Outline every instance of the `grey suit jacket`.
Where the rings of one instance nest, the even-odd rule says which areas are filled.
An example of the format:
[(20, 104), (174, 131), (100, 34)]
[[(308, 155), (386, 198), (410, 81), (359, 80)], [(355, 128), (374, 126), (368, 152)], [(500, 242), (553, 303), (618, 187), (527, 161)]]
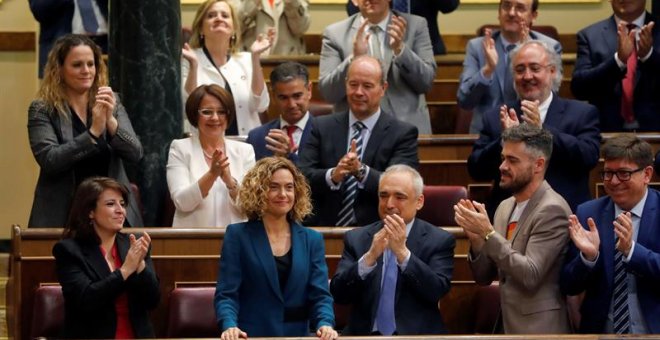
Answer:
[[(470, 126), (470, 133), (479, 133), (483, 125), (482, 118), (484, 113), (503, 104), (516, 101), (517, 97), (513, 89), (513, 80), (504, 48), (500, 31), (495, 31), (493, 35), (498, 56), (498, 63), (490, 81), (481, 76), (481, 69), (486, 63), (486, 58), (482, 45), (484, 37), (473, 38), (466, 44), (466, 52), (457, 97), (458, 103), (462, 109), (472, 110), (473, 114)], [(562, 52), (561, 43), (547, 36), (531, 30), (529, 38), (545, 42), (558, 53)], [(505, 92), (505, 88), (511, 90)]]
[[(426, 20), (419, 16), (404, 14), (397, 14), (406, 19), (407, 26), (404, 38), (405, 47), (400, 56), (395, 57), (389, 45), (385, 43), (384, 62), (389, 86), (380, 104), (382, 110), (392, 114), (399, 119), (414, 125), (418, 128), (420, 134), (431, 134), (431, 127), (429, 113), (425, 97), (425, 93), (430, 90), (435, 76), (436, 65), (430, 40)], [(323, 42), (320, 61), (319, 89), (327, 102), (333, 103), (335, 112), (343, 112), (348, 111), (345, 84), (348, 68), (353, 52), (353, 41), (361, 23), (361, 17), (359, 13), (327, 27), (323, 33)]]
[(572, 213), (565, 200), (544, 181), (529, 200), (519, 219), (514, 235), (510, 241), (505, 238), (508, 223), (515, 206), (515, 199), (511, 197), (500, 204), (496, 212), (493, 226), (497, 233), (486, 242), (480, 253), (470, 255), (469, 262), (476, 282), (481, 285), (488, 285), (497, 275), (500, 279), (501, 309), (505, 333), (510, 334), (523, 333), (546, 333), (557, 334), (568, 333), (570, 329), (564, 297), (560, 291), (559, 277), (569, 238), (568, 229), (568, 216)]
[[(76, 188), (76, 182), (74, 170), (75, 163), (99, 152), (88, 132), (74, 137), (73, 134), (70, 111), (65, 113), (65, 120), (57, 111), (50, 111), (42, 100), (36, 100), (31, 103), (28, 114), (28, 131), (30, 144), (34, 157), (40, 167), (40, 173), (34, 196), (28, 227), (64, 227)], [(116, 102), (114, 115), (118, 121), (118, 130), (109, 142), (111, 157), (107, 174), (129, 188), (129, 181), (123, 165), (122, 158), (136, 163), (142, 158), (143, 152), (142, 146), (133, 129), (131, 123), (123, 106), (116, 95)], [(136, 227), (144, 226), (136, 197), (129, 190), (130, 197), (126, 213), (126, 218), (130, 226)]]

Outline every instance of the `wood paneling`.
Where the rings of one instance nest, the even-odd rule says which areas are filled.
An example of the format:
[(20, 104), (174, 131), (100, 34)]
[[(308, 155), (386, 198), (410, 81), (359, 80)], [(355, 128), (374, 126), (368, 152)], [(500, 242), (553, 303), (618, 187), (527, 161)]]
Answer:
[(22, 51), (35, 51), (35, 32), (0, 32), (0, 51), (13, 51), (17, 52)]

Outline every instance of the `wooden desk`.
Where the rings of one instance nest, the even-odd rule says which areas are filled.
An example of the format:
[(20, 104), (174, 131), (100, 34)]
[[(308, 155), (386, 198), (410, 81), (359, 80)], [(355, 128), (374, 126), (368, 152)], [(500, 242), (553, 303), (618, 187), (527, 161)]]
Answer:
[[(152, 314), (152, 318), (157, 336), (164, 337), (166, 329), (169, 294), (176, 286), (215, 285), (218, 273), (218, 263), (225, 229), (192, 229), (146, 228), (152, 239), (152, 258), (157, 273), (160, 279), (161, 303)], [(14, 226), (12, 233), (12, 252), (10, 256), (10, 276), (7, 286), (7, 319), (10, 338), (28, 339), (31, 322), (34, 290), (41, 285), (57, 283), (54, 260), (51, 254), (52, 246), (59, 240), (62, 229), (42, 229), (36, 228), (24, 229)], [(467, 333), (472, 311), (473, 292), (476, 287), (467, 264), (468, 243), (461, 228), (445, 228), (457, 238), (455, 262), (451, 291), (441, 302), (445, 322), (452, 333)], [(329, 275), (333, 275), (343, 249), (343, 234), (351, 228), (319, 227), (315, 229), (323, 234), (326, 247), (326, 258), (329, 268)], [(144, 229), (126, 229), (130, 232), (141, 233)]]

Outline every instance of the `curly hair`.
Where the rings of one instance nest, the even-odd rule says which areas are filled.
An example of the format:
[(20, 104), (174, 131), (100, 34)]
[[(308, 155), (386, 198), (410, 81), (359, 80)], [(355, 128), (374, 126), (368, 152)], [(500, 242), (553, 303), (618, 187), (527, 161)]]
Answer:
[(100, 243), (100, 240), (93, 226), (92, 221), (89, 216), (91, 211), (96, 209), (98, 199), (105, 190), (115, 190), (121, 194), (125, 204), (128, 204), (129, 192), (127, 188), (113, 178), (103, 177), (90, 177), (82, 182), (78, 187), (75, 194), (66, 225), (63, 232), (63, 238), (72, 238), (84, 242)]
[(258, 220), (262, 218), (265, 212), (267, 205), (267, 196), (273, 174), (278, 170), (283, 169), (290, 171), (293, 176), (294, 184), (295, 201), (292, 209), (287, 216), (290, 221), (300, 222), (311, 213), (312, 207), (310, 195), (310, 188), (305, 177), (291, 161), (282, 157), (265, 157), (258, 161), (253, 168), (248, 171), (244, 177), (238, 193), (238, 204), (242, 212), (251, 220)]
[(105, 64), (102, 58), (102, 50), (91, 39), (83, 35), (73, 34), (67, 34), (58, 39), (49, 53), (46, 65), (44, 71), (44, 77), (37, 95), (47, 106), (49, 110), (59, 112), (63, 117), (67, 111), (67, 105), (66, 85), (62, 76), (62, 71), (66, 58), (71, 50), (75, 47), (83, 45), (91, 47), (94, 57), (94, 63), (96, 70), (94, 80), (90, 89), (88, 90), (89, 94), (88, 108), (94, 107), (95, 99), (95, 95), (98, 91), (99, 87), (107, 85), (107, 72)]
[(233, 33), (230, 39), (229, 48), (230, 54), (235, 54), (239, 52), (239, 48), (241, 45), (241, 38), (240, 34), (241, 30), (240, 23), (237, 16), (235, 7), (230, 0), (208, 0), (200, 5), (193, 20), (191, 36), (189, 42), (190, 47), (195, 48), (202, 48), (205, 44), (204, 38), (202, 32), (203, 22), (211, 6), (218, 2), (225, 2), (229, 6), (231, 14), (233, 29)]

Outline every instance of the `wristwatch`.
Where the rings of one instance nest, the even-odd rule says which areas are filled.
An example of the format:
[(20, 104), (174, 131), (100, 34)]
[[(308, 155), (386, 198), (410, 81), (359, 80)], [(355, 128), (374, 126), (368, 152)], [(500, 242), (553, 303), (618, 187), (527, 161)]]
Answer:
[(363, 162), (355, 175), (356, 179), (361, 182), (366, 174), (367, 170), (367, 167)]
[(492, 230), (486, 234), (484, 238), (486, 242), (487, 241), (488, 241), (492, 236), (496, 234), (496, 231), (494, 230)]

